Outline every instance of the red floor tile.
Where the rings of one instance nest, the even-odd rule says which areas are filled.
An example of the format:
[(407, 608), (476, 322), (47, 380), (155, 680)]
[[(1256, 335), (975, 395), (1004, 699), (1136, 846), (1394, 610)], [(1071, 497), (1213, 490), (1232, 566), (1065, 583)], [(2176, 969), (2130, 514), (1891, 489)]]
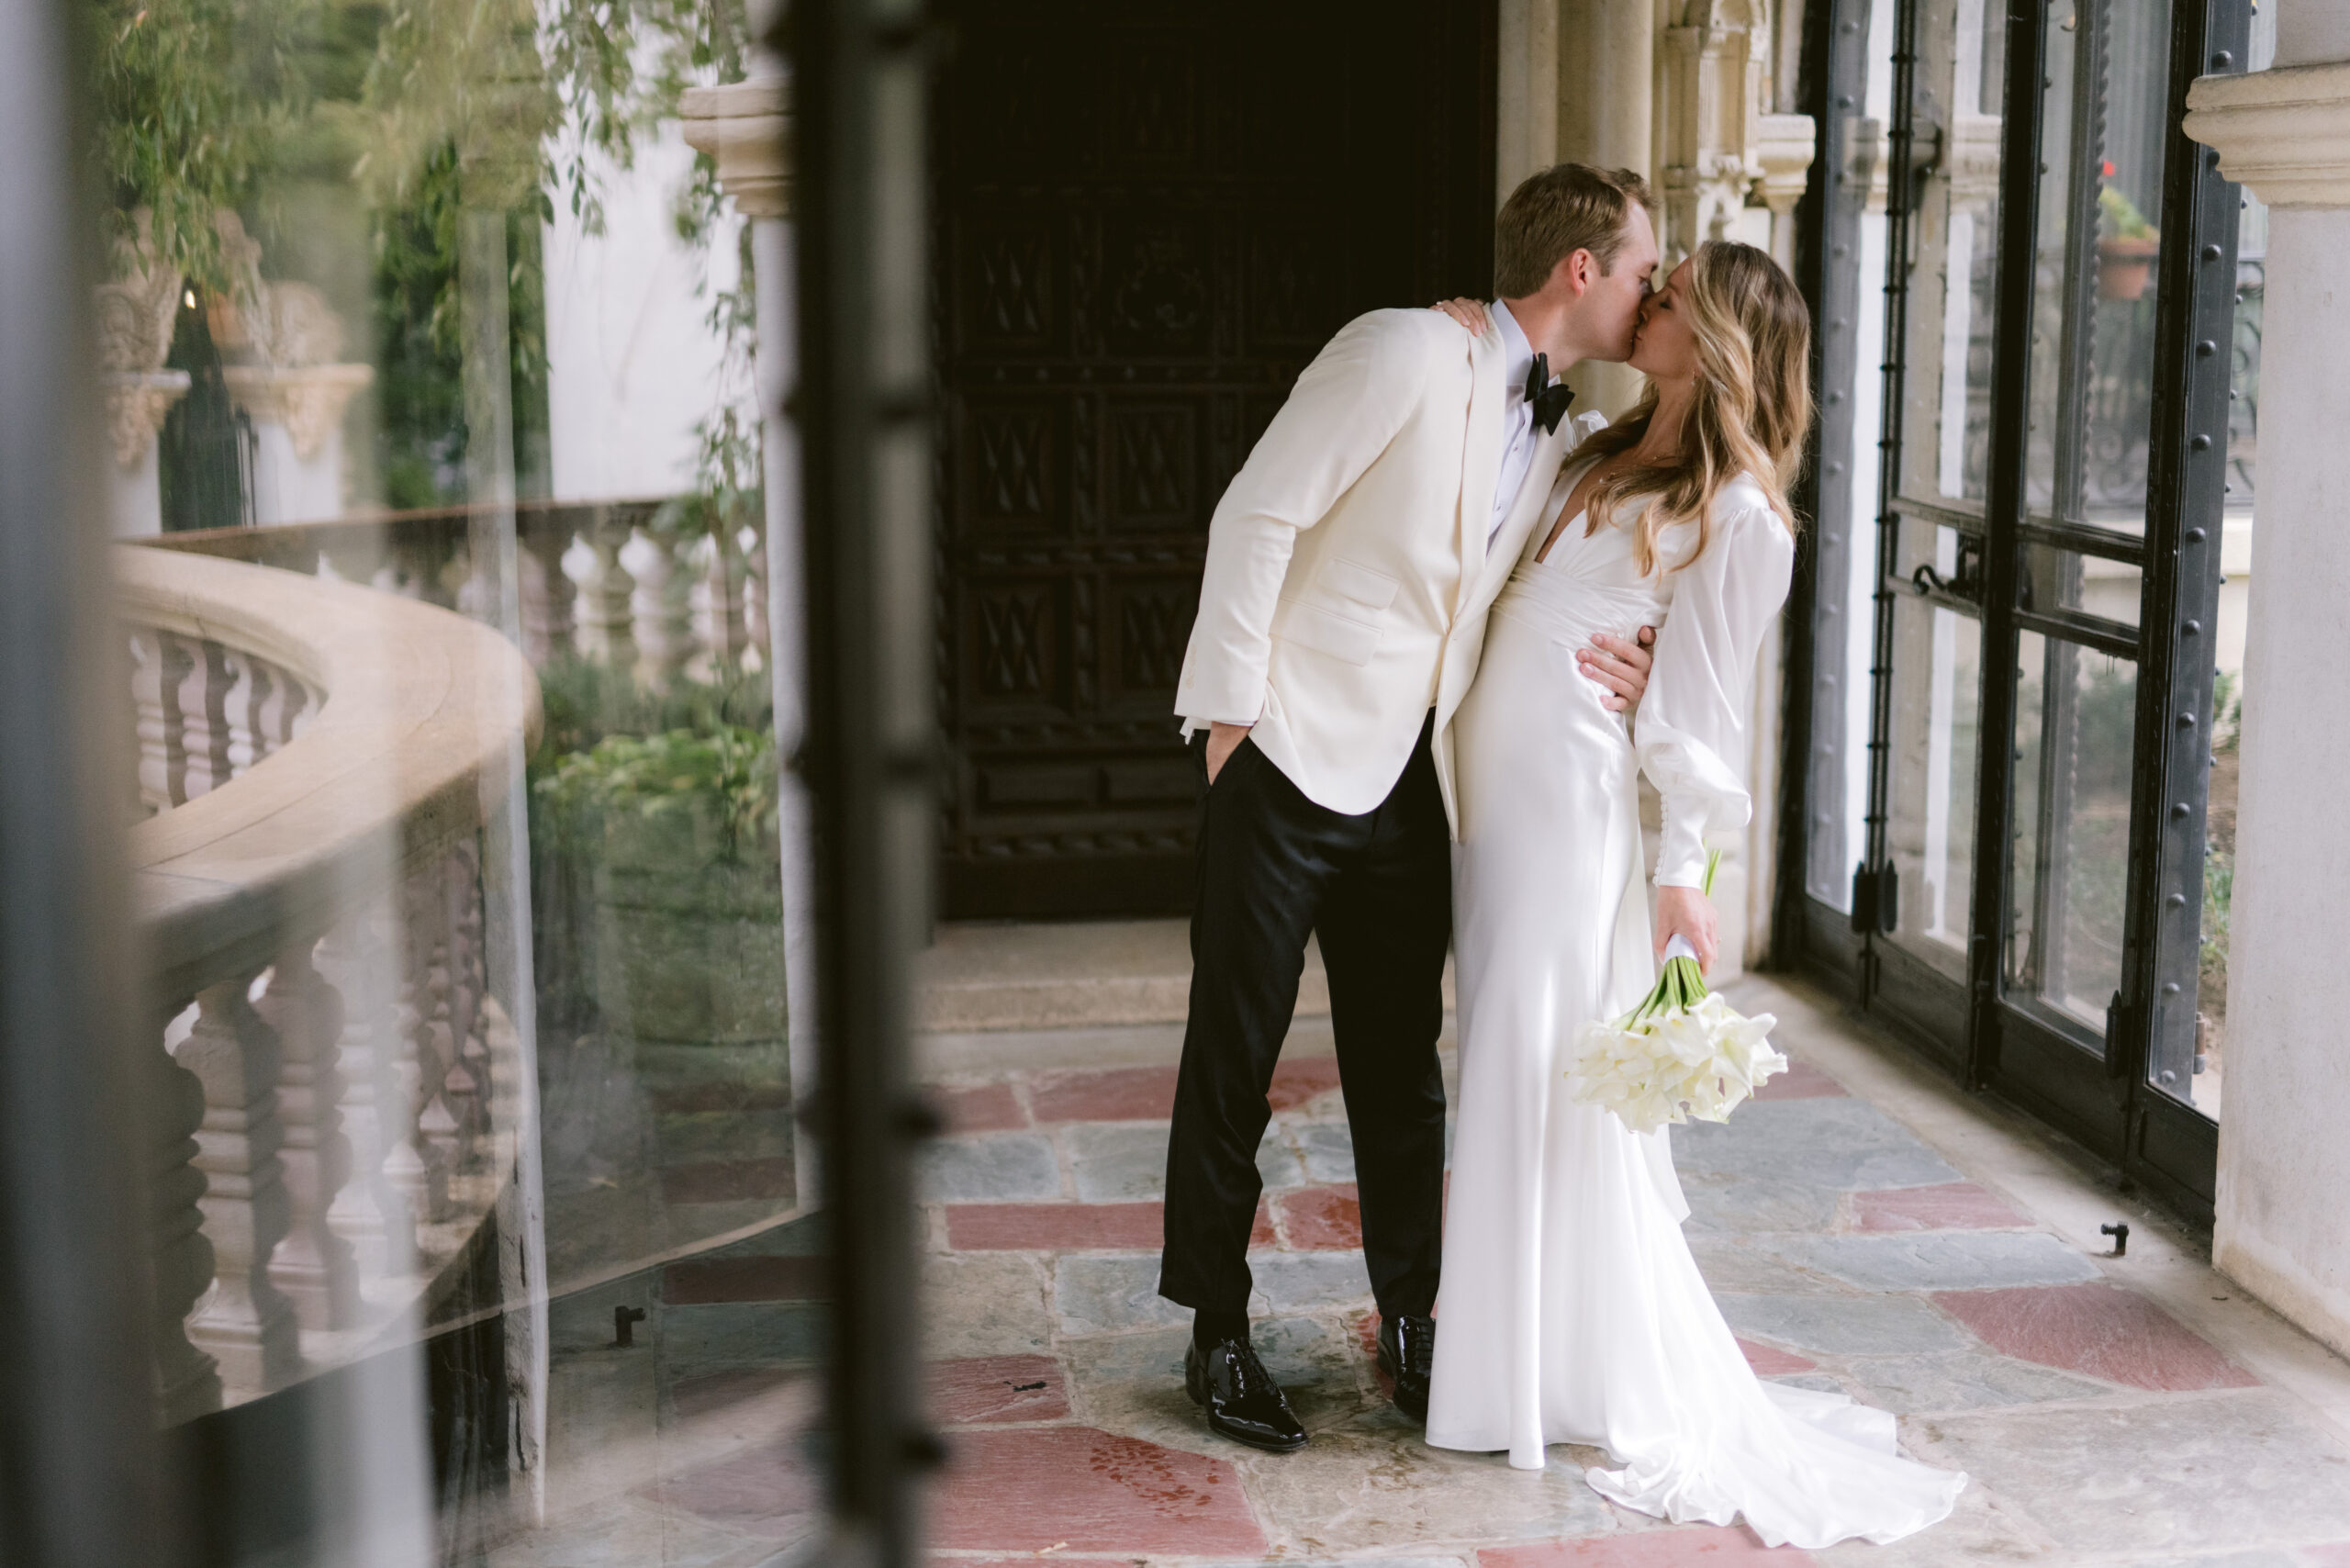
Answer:
[(1159, 1247), (1162, 1238), (1162, 1204), (1151, 1202), (1117, 1204), (959, 1204), (946, 1208), (948, 1244), (955, 1250), (1143, 1250)]
[(663, 1303), (672, 1305), (700, 1305), (712, 1303), (824, 1300), (826, 1259), (814, 1256), (755, 1256), (752, 1257), (696, 1259), (668, 1264), (663, 1271)]
[(698, 1162), (666, 1167), (661, 1170), (663, 1196), (670, 1204), (709, 1203), (791, 1198), (795, 1190), (794, 1160), (779, 1157)]
[(1339, 1073), (1335, 1057), (1317, 1057), (1281, 1061), (1276, 1069), (1269, 1094), (1271, 1108), (1277, 1112), (1292, 1108), (1339, 1086)]
[(1159, 1553), (1173, 1555), (1259, 1555), (1267, 1545), (1252, 1517), (1237, 1472), (1230, 1463), (1081, 1427), (968, 1430), (948, 1438), (949, 1462), (931, 1507), (931, 1544), (943, 1550)]
[(1010, 1084), (996, 1083), (967, 1088), (934, 1088), (929, 1092), (948, 1130), (958, 1135), (1024, 1128), (1029, 1123)]
[(1040, 1075), (1032, 1083), (1032, 1099), (1037, 1122), (1166, 1120), (1172, 1114), (1177, 1071), (1172, 1066), (1048, 1073)]
[(1737, 1342), (1753, 1372), (1760, 1376), (1773, 1376), (1815, 1371), (1817, 1363), (1801, 1356), (1784, 1350), (1753, 1343), (1740, 1338)]
[(1860, 1192), (1853, 1196), (1856, 1227), (1863, 1232), (2007, 1228), (2029, 1226), (2031, 1222), (1992, 1193), (1968, 1182), (1917, 1188)]
[(1280, 1198), (1281, 1225), (1289, 1247), (1294, 1249), (1326, 1249), (1348, 1250), (1361, 1248), (1360, 1206), (1356, 1185), (1349, 1183), (1304, 1190)]
[(1932, 1299), (1995, 1349), (2012, 1357), (2157, 1392), (2257, 1386), (2259, 1381), (2230, 1362), (2211, 1346), (2142, 1296), (2105, 1282), (2071, 1285), (1937, 1294)]
[(1837, 1081), (1818, 1069), (1800, 1060), (1791, 1060), (1789, 1070), (1769, 1080), (1752, 1094), (1756, 1101), (1786, 1100), (1829, 1097), (1845, 1097), (1847, 1092)]
[(1692, 1529), (1646, 1529), (1591, 1539), (1481, 1550), (1476, 1555), (1477, 1568), (1730, 1568), (1737, 1564), (1807, 1564), (1815, 1561), (1809, 1552), (1791, 1548), (1766, 1549), (1742, 1528), (1705, 1527)]
[(1050, 1357), (1031, 1355), (965, 1359), (934, 1363), (927, 1369), (928, 1409), (931, 1419), (946, 1426), (1065, 1419), (1069, 1412), (1059, 1364)]
[[(950, 1205), (946, 1210), (949, 1248), (955, 1250), (1156, 1250), (1163, 1241), (1163, 1209), (1158, 1202), (1119, 1204), (1010, 1204)], [(1260, 1202), (1250, 1241), (1251, 1247), (1271, 1247), (1277, 1239), (1270, 1212)]]

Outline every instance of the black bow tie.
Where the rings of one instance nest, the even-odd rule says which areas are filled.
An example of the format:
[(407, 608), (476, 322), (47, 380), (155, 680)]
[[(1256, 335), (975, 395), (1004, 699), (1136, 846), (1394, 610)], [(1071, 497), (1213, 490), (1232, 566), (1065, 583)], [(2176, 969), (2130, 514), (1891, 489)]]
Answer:
[(1525, 397), (1536, 422), (1545, 434), (1551, 433), (1567, 412), (1574, 398), (1572, 388), (1563, 383), (1552, 383), (1550, 378), (1547, 353), (1538, 353), (1534, 357), (1526, 381)]

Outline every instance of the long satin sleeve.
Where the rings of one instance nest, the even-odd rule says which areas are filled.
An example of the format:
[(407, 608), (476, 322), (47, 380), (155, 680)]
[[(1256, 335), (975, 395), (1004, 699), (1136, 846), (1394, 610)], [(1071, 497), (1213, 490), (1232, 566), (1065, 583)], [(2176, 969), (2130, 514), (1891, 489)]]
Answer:
[(1751, 687), (1756, 658), (1790, 588), (1795, 543), (1782, 521), (1763, 503), (1718, 503), (1708, 546), (1697, 559), (1677, 571), (1671, 605), (1660, 629), (1649, 686), (1635, 716), (1634, 739), (1639, 764), (1660, 793), (1664, 812), (1656, 884), (1695, 887), (1703, 882), (1708, 836), (1734, 833), (1749, 822), (1752, 802), (1745, 782)]

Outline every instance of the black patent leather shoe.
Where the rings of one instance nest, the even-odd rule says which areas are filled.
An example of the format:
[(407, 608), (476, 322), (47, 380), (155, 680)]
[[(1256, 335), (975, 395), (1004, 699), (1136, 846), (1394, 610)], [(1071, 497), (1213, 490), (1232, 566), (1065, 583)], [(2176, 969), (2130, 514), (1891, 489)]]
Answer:
[(1307, 1434), (1292, 1414), (1282, 1393), (1245, 1338), (1225, 1338), (1203, 1352), (1195, 1342), (1187, 1349), (1185, 1363), (1186, 1385), (1190, 1397), (1205, 1410), (1210, 1431), (1257, 1449), (1271, 1452), (1294, 1452), (1307, 1444)]
[(1436, 1327), (1431, 1317), (1401, 1316), (1393, 1318), (1382, 1318), (1377, 1336), (1377, 1365), (1393, 1381), (1393, 1402), (1396, 1408), (1415, 1423), (1426, 1424)]

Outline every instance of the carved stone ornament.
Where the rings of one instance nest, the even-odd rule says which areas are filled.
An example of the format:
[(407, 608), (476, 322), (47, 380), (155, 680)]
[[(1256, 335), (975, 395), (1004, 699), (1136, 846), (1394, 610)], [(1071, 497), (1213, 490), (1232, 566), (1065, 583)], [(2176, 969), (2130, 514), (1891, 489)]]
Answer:
[(1806, 189), (1808, 171), (1816, 154), (1817, 129), (1810, 115), (1765, 113), (1757, 117), (1758, 129), (1752, 151), (1762, 169), (1758, 188), (1765, 206), (1775, 215), (1791, 214)]
[(188, 390), (192, 380), (187, 371), (154, 370), (143, 372), (114, 372), (101, 377), (113, 455), (118, 466), (127, 471), (136, 469), (155, 442), (168, 409)]
[(2222, 175), (2248, 186), (2269, 207), (2282, 208), (2339, 208), (2350, 207), (2350, 62), (2279, 68), (2243, 74), (2202, 76), (2190, 84), (2183, 129), (2190, 139), (2219, 151)]
[(140, 375), (160, 370), (169, 353), (183, 284), (179, 272), (153, 265), (150, 246), (151, 215), (143, 209), (135, 215), (136, 237), (125, 236), (117, 240), (114, 257), (116, 279), (95, 289), (97, 344), (101, 368), (108, 372)]
[(764, 76), (722, 85), (690, 88), (682, 95), (681, 114), (685, 141), (715, 159), (719, 182), (744, 217), (755, 220), (788, 218), (790, 211), (789, 80), (783, 76)]
[(226, 365), (221, 372), (233, 400), (257, 423), (279, 423), (286, 429), (297, 456), (306, 462), (317, 455), (330, 432), (337, 428), (352, 396), (373, 381), (374, 368), (364, 364), (293, 366)]

